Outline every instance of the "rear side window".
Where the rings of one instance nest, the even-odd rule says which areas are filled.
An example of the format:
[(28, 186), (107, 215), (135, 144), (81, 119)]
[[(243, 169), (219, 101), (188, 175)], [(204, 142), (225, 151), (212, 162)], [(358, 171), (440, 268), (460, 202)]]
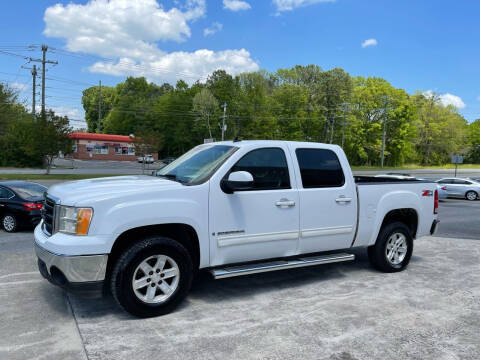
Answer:
[(254, 182), (253, 190), (265, 190), (286, 189), (290, 188), (290, 181), (287, 163), (284, 151), (279, 148), (264, 148), (251, 151), (241, 158), (232, 168), (230, 172), (241, 171), (247, 171), (253, 176)]
[(7, 199), (13, 196), (13, 193), (6, 189), (7, 188), (0, 187), (0, 199)]
[(337, 156), (333, 151), (324, 149), (297, 149), (296, 154), (300, 169), (303, 188), (314, 188), (337, 187), (343, 186), (345, 182), (344, 174)]

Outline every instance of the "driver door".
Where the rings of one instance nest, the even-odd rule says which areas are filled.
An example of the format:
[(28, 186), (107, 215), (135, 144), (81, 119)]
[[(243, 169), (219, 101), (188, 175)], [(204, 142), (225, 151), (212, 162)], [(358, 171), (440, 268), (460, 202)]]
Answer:
[[(235, 163), (222, 174), (212, 179), (210, 186), (209, 216), (210, 222), (210, 262), (212, 266), (271, 258), (295, 255), (297, 250), (299, 231), (299, 214), (298, 197), (290, 154), (286, 145), (277, 147), (256, 149), (247, 152), (240, 156)], [(220, 181), (234, 171), (247, 171), (253, 176), (254, 184), (250, 190), (237, 191), (232, 194), (225, 193), (220, 186)]]

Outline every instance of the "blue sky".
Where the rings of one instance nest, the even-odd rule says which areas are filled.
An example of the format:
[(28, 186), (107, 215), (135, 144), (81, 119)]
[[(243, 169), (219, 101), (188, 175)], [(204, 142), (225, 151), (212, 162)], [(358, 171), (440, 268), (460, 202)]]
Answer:
[[(222, 67), (233, 73), (261, 69), (271, 71), (300, 64), (318, 64), (324, 69), (342, 67), (352, 75), (384, 77), (396, 87), (404, 88), (409, 92), (432, 90), (442, 95), (443, 102), (457, 105), (462, 114), (470, 121), (480, 117), (480, 20), (480, 0), (381, 0), (255, 0), (129, 0), (70, 1), (72, 2), (18, 0), (3, 2), (0, 17), (3, 32), (0, 51), (37, 58), (41, 56), (39, 46), (29, 49), (29, 45), (47, 44), (50, 48), (47, 57), (60, 63), (48, 69), (47, 105), (78, 120), (82, 120), (81, 90), (100, 81), (105, 85), (115, 85), (129, 75), (144, 76), (158, 83), (183, 78), (190, 82), (204, 78), (215, 68)], [(21, 98), (31, 103), (31, 77), (29, 71), (20, 67), (27, 62), (22, 58), (0, 52), (0, 79), (21, 90)]]

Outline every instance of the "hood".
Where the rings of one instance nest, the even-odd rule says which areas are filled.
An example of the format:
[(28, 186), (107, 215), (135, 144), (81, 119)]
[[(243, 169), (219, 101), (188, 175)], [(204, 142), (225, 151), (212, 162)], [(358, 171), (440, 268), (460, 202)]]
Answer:
[(88, 179), (68, 182), (55, 185), (48, 190), (48, 194), (60, 199), (60, 204), (73, 206), (78, 205), (87, 206), (91, 206), (96, 202), (116, 198), (126, 197), (138, 194), (151, 194), (169, 189), (175, 189), (182, 188), (185, 186), (172, 180), (150, 176), (142, 176), (124, 176), (100, 178)]

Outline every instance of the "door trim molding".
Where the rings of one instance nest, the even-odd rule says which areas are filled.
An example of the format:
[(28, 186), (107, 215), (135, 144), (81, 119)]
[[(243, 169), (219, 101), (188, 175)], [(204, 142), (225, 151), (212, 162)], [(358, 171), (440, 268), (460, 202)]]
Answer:
[(217, 237), (217, 243), (218, 247), (223, 247), (236, 245), (256, 243), (265, 242), (275, 241), (290, 240), (298, 240), (299, 231), (288, 231), (286, 232), (279, 232), (265, 233), (249, 235), (231, 236), (227, 236)]
[(351, 233), (353, 230), (353, 226), (349, 225), (345, 226), (329, 227), (327, 227), (318, 228), (302, 230), (301, 233), (301, 237), (304, 238), (320, 236), (331, 235), (342, 234)]

